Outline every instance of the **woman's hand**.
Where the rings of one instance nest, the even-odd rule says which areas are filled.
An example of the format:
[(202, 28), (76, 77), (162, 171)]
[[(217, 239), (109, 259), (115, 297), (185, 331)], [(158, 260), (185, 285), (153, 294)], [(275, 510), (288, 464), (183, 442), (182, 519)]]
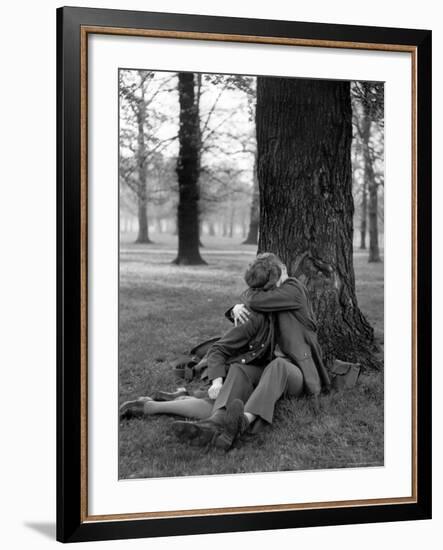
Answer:
[(223, 383), (223, 379), (224, 378), (221, 377), (214, 379), (211, 386), (208, 390), (208, 394), (209, 398), (215, 400), (218, 396), (222, 387)]
[(232, 313), (234, 320), (234, 325), (236, 326), (239, 324), (243, 324), (247, 322), (249, 320), (250, 312), (247, 307), (243, 304), (236, 304), (232, 309)]

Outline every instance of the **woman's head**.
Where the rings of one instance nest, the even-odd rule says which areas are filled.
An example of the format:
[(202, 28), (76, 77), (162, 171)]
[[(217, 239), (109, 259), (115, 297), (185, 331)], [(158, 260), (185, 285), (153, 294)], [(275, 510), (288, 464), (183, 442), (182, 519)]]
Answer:
[(277, 286), (281, 280), (282, 274), (286, 274), (286, 267), (280, 259), (274, 253), (263, 253), (258, 255), (252, 264), (247, 268), (245, 275), (245, 283), (251, 288), (260, 288), (264, 290), (268, 290)]

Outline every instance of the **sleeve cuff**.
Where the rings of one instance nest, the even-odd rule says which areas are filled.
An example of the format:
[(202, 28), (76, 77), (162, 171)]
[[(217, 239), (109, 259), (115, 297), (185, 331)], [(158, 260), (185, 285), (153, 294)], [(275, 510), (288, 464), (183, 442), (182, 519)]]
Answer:
[(225, 312), (225, 316), (229, 321), (233, 323), (234, 321), (232, 314), (233, 307), (231, 307)]
[(208, 378), (211, 382), (215, 379), (221, 377), (221, 378), (225, 378), (226, 374), (226, 369), (224, 365), (218, 365), (213, 367), (209, 366), (208, 369)]

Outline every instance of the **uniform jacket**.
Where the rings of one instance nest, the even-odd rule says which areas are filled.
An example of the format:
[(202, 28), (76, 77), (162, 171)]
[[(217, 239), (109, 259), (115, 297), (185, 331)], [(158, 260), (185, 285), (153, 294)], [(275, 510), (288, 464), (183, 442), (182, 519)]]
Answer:
[[(207, 370), (205, 374), (211, 380), (220, 377), (225, 377), (229, 368), (232, 363), (240, 363), (253, 364), (259, 366), (265, 366), (272, 358), (274, 343), (274, 322), (272, 314), (265, 314), (254, 311), (246, 323), (233, 327), (222, 337), (212, 345), (203, 361), (207, 364)], [(227, 315), (229, 319), (228, 311)]]
[(330, 379), (323, 362), (321, 351), (317, 338), (317, 324), (306, 288), (301, 282), (294, 278), (288, 278), (280, 287), (264, 291), (260, 289), (247, 289), (242, 296), (243, 303), (254, 311), (268, 314), (274, 313), (276, 318), (275, 339), (284, 354), (290, 358), (303, 372), (305, 387), (308, 394), (318, 394), (322, 388), (329, 391), (330, 385)]

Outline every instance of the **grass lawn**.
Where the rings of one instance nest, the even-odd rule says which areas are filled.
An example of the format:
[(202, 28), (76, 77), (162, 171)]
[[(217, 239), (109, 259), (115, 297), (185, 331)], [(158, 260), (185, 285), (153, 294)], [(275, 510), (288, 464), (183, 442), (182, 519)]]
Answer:
[[(133, 478), (236, 473), (370, 466), (383, 465), (383, 373), (370, 372), (362, 374), (357, 388), (341, 393), (332, 393), (321, 398), (323, 412), (315, 419), (306, 400), (302, 398), (281, 400), (277, 405), (274, 426), (243, 442), (228, 453), (211, 450), (204, 454), (201, 449), (180, 444), (168, 430), (172, 417), (156, 416), (141, 420), (121, 421), (119, 435), (119, 479)], [(175, 238), (164, 235), (153, 235), (154, 245), (134, 245), (132, 235), (121, 242), (120, 273), (119, 387), (119, 402), (150, 394), (157, 389), (170, 390), (180, 385), (174, 378), (169, 364), (177, 355), (190, 350), (192, 346), (210, 337), (223, 334), (231, 325), (223, 316), (225, 310), (236, 301), (244, 287), (242, 276), (249, 262), (254, 258), (256, 250), (253, 246), (240, 245), (236, 239), (206, 238), (201, 252), (209, 265), (193, 267), (179, 267), (171, 265), (176, 249)], [(368, 264), (366, 253), (356, 252), (354, 260), (358, 299), (361, 308), (375, 328), (378, 341), (383, 345), (383, 264)]]

